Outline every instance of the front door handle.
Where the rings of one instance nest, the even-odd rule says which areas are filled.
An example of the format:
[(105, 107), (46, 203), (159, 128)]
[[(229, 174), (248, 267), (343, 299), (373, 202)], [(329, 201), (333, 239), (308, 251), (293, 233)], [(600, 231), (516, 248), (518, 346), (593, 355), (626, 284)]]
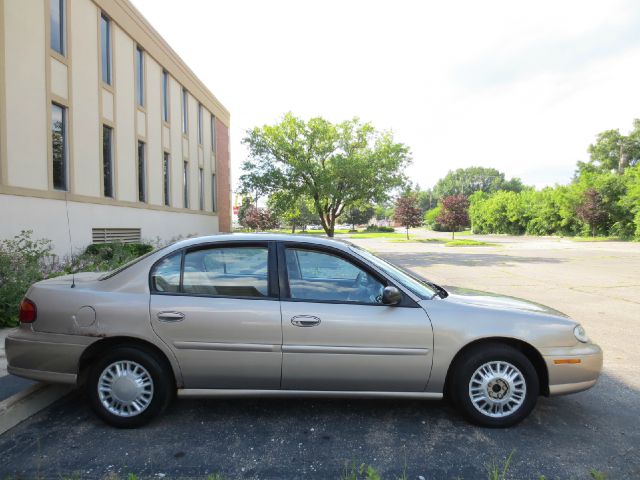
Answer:
[(157, 317), (158, 319), (165, 322), (175, 322), (182, 321), (185, 317), (184, 313), (180, 312), (172, 311), (165, 311), (157, 313)]
[(292, 325), (300, 327), (311, 327), (319, 325), (321, 321), (319, 317), (307, 315), (299, 315), (291, 318)]

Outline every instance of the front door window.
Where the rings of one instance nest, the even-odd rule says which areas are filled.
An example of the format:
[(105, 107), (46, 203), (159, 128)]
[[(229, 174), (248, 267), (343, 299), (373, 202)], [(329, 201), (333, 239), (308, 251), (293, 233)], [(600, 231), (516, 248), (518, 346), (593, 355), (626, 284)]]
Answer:
[(330, 253), (299, 248), (287, 248), (286, 253), (286, 261), (290, 293), (292, 299), (315, 301), (342, 302), (372, 304), (381, 304), (382, 294), (384, 286), (379, 280), (366, 271), (339, 256)]

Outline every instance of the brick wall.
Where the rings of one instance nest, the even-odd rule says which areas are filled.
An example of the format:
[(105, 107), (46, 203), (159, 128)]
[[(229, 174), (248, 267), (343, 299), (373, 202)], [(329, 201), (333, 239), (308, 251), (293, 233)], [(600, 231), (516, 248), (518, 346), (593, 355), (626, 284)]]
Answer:
[(216, 202), (219, 218), (219, 228), (220, 232), (230, 232), (232, 219), (231, 202), (231, 188), (230, 165), (229, 142), (229, 128), (216, 118), (215, 133), (216, 131), (216, 163), (217, 197)]

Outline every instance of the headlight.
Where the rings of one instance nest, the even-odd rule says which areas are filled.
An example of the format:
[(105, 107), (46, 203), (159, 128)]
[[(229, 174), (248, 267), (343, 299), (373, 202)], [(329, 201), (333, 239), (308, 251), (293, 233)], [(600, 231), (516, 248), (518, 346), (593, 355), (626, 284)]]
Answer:
[(588, 343), (589, 339), (584, 328), (580, 325), (577, 325), (574, 329), (574, 334), (577, 340), (583, 343)]

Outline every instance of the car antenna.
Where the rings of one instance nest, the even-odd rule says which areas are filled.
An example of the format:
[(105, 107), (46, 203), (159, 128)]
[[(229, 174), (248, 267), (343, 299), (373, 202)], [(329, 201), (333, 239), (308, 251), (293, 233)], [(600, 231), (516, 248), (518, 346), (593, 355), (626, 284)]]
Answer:
[(67, 223), (69, 243), (69, 248), (70, 258), (72, 270), (71, 272), (72, 276), (72, 281), (71, 288), (75, 288), (75, 273), (73, 269), (73, 253), (72, 238), (70, 226), (69, 212), (68, 203), (68, 192), (65, 191), (65, 206)]

